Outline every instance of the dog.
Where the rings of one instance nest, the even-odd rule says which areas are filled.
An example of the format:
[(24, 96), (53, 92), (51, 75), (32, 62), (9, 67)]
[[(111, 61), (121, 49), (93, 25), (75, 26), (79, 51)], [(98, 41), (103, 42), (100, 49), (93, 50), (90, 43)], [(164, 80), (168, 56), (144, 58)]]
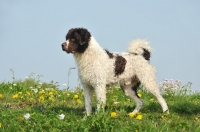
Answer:
[(88, 30), (84, 28), (73, 28), (68, 31), (66, 37), (66, 41), (61, 44), (62, 50), (68, 53), (72, 53), (75, 59), (78, 68), (78, 72), (81, 83), (83, 87), (84, 94), (85, 100), (85, 107), (87, 115), (90, 115), (92, 112), (92, 102), (93, 92), (95, 92), (97, 99), (97, 110), (104, 108), (106, 101), (106, 86), (108, 85), (119, 84), (124, 93), (131, 98), (136, 101), (136, 108), (130, 113), (135, 113), (139, 112), (143, 104), (143, 100), (138, 96), (137, 91), (138, 87), (142, 84), (146, 89), (148, 91), (156, 97), (162, 108), (162, 112), (168, 112), (168, 107), (166, 102), (161, 95), (156, 82), (155, 72), (155, 68), (149, 62), (151, 54), (151, 51), (147, 41), (138, 39), (131, 42), (128, 47), (128, 52), (124, 53), (113, 53), (106, 50), (102, 48)]

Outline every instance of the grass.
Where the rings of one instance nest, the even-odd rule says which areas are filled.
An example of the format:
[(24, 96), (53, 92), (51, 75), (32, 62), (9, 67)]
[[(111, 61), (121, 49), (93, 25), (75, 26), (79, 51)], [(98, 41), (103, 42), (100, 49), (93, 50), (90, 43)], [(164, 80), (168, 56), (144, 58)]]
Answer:
[[(172, 91), (168, 91), (163, 95), (169, 106), (170, 114), (163, 114), (160, 106), (155, 98), (151, 94), (141, 89), (138, 91), (145, 103), (141, 112), (134, 115), (128, 114), (135, 108), (135, 102), (125, 96), (121, 89), (116, 86), (111, 87), (107, 89), (107, 102), (105, 111), (96, 112), (96, 104), (95, 95), (94, 93), (93, 106), (94, 113), (91, 116), (85, 117), (84, 100), (84, 92), (79, 88), (77, 88), (73, 91), (67, 89), (59, 90), (55, 82), (47, 83), (40, 83), (39, 80), (29, 78), (22, 81), (4, 82), (0, 84), (0, 131), (3, 132), (56, 132), (200, 132), (200, 93), (187, 93), (188, 90), (184, 88), (184, 92), (180, 91), (176, 93)], [(30, 113), (30, 117), (26, 115)]]

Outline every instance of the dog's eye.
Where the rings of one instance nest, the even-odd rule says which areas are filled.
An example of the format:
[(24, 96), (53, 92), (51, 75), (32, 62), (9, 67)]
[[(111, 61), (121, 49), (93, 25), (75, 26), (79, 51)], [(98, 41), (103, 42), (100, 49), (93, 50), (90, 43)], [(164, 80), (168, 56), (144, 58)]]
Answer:
[(75, 41), (76, 40), (72, 38), (71, 41)]

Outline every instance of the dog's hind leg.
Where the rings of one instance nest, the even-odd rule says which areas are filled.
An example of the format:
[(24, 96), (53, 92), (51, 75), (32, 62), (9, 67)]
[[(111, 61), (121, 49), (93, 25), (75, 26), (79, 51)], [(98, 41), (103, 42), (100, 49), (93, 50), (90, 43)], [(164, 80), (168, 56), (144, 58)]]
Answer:
[[(143, 69), (147, 69), (145, 71), (141, 69), (141, 71), (139, 68), (138, 70), (137, 76), (138, 78), (146, 89), (148, 91), (156, 97), (162, 108), (163, 112), (167, 112), (165, 111), (169, 112), (168, 109), (167, 103), (166, 102), (162, 96), (161, 95), (156, 82), (155, 73), (155, 69), (151, 66), (147, 66), (146, 64), (146, 68)], [(140, 70), (140, 73), (139, 71)]]
[(87, 115), (90, 115), (92, 112), (92, 98), (94, 89), (90, 86), (86, 85), (83, 84), (84, 95), (85, 101), (85, 107)]
[(126, 85), (125, 83), (124, 87), (122, 84), (121, 86), (125, 94), (126, 95), (133, 99), (136, 103), (136, 108), (134, 109), (132, 113), (136, 113), (139, 112), (143, 105), (143, 100), (138, 96), (137, 91), (138, 88), (140, 84), (140, 82), (136, 81), (135, 82), (131, 82), (133, 83)]

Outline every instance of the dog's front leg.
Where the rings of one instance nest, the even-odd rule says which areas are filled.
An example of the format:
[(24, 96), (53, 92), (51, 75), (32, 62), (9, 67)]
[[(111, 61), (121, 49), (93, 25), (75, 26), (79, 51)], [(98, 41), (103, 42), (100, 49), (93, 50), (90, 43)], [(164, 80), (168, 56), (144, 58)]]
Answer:
[(83, 88), (84, 92), (85, 103), (85, 107), (87, 115), (90, 115), (92, 112), (92, 101), (93, 91), (94, 91), (92, 87), (87, 85), (83, 85), (84, 89)]
[(98, 112), (102, 107), (103, 109), (103, 111), (106, 103), (106, 86), (102, 85), (100, 85), (95, 87), (95, 91), (97, 99), (97, 108)]

